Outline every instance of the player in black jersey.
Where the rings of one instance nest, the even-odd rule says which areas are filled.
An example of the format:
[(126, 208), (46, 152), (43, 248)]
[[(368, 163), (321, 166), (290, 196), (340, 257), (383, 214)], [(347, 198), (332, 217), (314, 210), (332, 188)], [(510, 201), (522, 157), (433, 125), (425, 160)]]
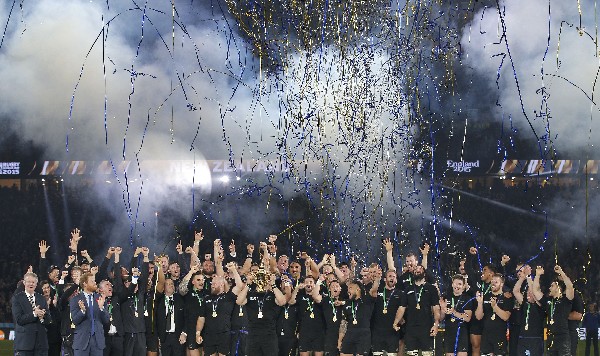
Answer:
[[(370, 322), (373, 311), (375, 299), (369, 293), (363, 296), (360, 282), (356, 281), (349, 281), (348, 288), (349, 300), (347, 300), (343, 309), (343, 318), (339, 330), (338, 347), (341, 356), (368, 355), (370, 348), (370, 341), (371, 337)], [(375, 285), (375, 291), (377, 286)]]
[[(515, 298), (515, 304), (520, 304), (519, 337), (517, 345), (518, 350), (517, 355), (543, 355), (544, 349), (543, 337), (544, 329), (545, 309), (546, 299), (541, 292), (539, 282), (541, 274), (535, 274), (535, 280), (532, 280), (530, 274), (532, 269), (528, 266), (520, 267), (523, 272), (519, 274), (519, 278), (516, 283), (513, 289), (513, 294)], [(523, 294), (522, 290), (525, 290), (525, 294)], [(526, 284), (527, 288), (522, 287)]]
[(475, 314), (477, 319), (483, 321), (483, 326), (481, 338), (481, 355), (506, 355), (508, 351), (508, 347), (506, 335), (507, 325), (514, 303), (512, 295), (503, 293), (504, 277), (500, 274), (494, 274), (491, 280), (490, 289), (490, 293), (485, 294), (481, 291), (477, 293), (477, 308)]
[(407, 355), (418, 355), (420, 349), (423, 355), (433, 355), (433, 351), (434, 337), (437, 335), (439, 323), (441, 317), (438, 292), (435, 286), (425, 281), (425, 270), (423, 266), (419, 265), (415, 268), (414, 275), (414, 284), (408, 287), (404, 290), (405, 296), (397, 312), (393, 324), (396, 331), (400, 329), (399, 323), (404, 318), (406, 321), (406, 329), (405, 342)]
[(440, 300), (441, 314), (445, 316), (445, 329), (444, 348), (447, 356), (457, 355), (460, 356), (467, 356), (469, 341), (468, 329), (467, 324), (472, 318), (474, 301), (469, 295), (465, 293), (465, 280), (463, 276), (459, 274), (452, 277), (452, 290), (444, 297)]
[[(547, 302), (546, 310), (548, 317), (548, 325), (547, 354), (551, 356), (563, 356), (571, 354), (571, 346), (569, 330), (568, 318), (572, 308), (572, 304), (575, 292), (571, 280), (566, 275), (560, 266), (554, 266), (555, 273), (561, 278), (552, 282), (549, 288), (549, 295), (550, 299)], [(543, 267), (539, 267), (535, 270), (537, 274), (544, 274)]]
[(376, 298), (375, 306), (371, 322), (372, 338), (372, 352), (374, 356), (386, 354), (395, 356), (398, 352), (399, 342), (401, 335), (400, 331), (394, 330), (393, 325), (394, 318), (404, 296), (404, 292), (397, 287), (397, 275), (395, 270), (388, 270), (385, 275), (384, 283), (377, 290), (373, 297)]

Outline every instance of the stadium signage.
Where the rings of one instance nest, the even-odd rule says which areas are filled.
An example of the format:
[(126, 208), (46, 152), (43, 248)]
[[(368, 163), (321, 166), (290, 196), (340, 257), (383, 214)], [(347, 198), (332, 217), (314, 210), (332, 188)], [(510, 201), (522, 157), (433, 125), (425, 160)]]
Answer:
[(479, 160), (472, 162), (458, 161), (460, 162), (449, 160), (447, 160), (447, 167), (452, 169), (454, 172), (461, 173), (461, 172), (470, 173), (472, 168), (479, 168), (480, 166)]
[(19, 175), (20, 173), (20, 162), (0, 162), (0, 174), (3, 175)]

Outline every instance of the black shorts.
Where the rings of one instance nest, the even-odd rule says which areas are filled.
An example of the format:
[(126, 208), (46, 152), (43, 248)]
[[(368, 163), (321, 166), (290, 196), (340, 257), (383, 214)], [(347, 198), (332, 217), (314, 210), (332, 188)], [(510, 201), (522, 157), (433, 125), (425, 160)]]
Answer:
[(338, 351), (339, 328), (328, 328), (327, 330), (326, 328), (324, 347), (324, 351), (330, 353), (334, 353)]
[(544, 351), (544, 341), (542, 337), (520, 337), (518, 341), (518, 355), (543, 355)]
[(204, 354), (208, 355), (217, 354), (229, 355), (230, 347), (231, 333), (229, 331), (222, 333), (206, 334), (203, 338), (203, 342)]
[(310, 332), (300, 332), (298, 339), (298, 349), (300, 352), (315, 351), (324, 351), (325, 335), (324, 330), (320, 330), (317, 332), (312, 331)]
[(406, 351), (412, 351), (416, 350), (427, 351), (433, 351), (434, 337), (430, 336), (430, 327), (424, 326), (410, 326), (406, 328), (405, 343), (405, 347)]
[(253, 335), (249, 333), (247, 338), (246, 347), (246, 355), (253, 356), (253, 355), (272, 356), (278, 356), (278, 339), (276, 335)]
[(372, 349), (373, 352), (378, 352), (397, 353), (399, 348), (400, 332), (393, 330), (390, 326), (390, 329), (380, 330), (375, 329), (373, 330), (371, 339)]
[(556, 334), (548, 333), (547, 342), (547, 355), (553, 356), (555, 355), (559, 356), (566, 355), (571, 355), (571, 351), (570, 334)]
[(146, 348), (148, 352), (159, 352), (159, 339), (157, 334), (155, 333), (150, 332), (146, 332)]
[(444, 349), (446, 353), (468, 352), (469, 343), (469, 335), (466, 327), (456, 328), (446, 328), (444, 335)]
[(365, 355), (369, 354), (371, 337), (370, 330), (367, 328), (354, 328), (352, 329), (348, 329), (343, 339), (341, 346), (341, 353), (350, 354), (358, 354)]
[(469, 326), (469, 334), (474, 335), (482, 335), (483, 329), (483, 320), (478, 320), (474, 317), (473, 316), (468, 324)]
[(189, 329), (185, 330), (187, 337), (185, 345), (188, 350), (194, 350), (198, 349), (202, 346), (196, 342), (196, 333), (195, 326), (193, 329)]
[(508, 345), (506, 334), (483, 334), (481, 341), (481, 354), (487, 354), (492, 353), (496, 355), (507, 355)]

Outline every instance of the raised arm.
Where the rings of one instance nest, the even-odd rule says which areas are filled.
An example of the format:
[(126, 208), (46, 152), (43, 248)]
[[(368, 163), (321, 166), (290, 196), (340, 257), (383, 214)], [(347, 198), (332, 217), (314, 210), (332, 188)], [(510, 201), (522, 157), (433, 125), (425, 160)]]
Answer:
[(541, 290), (540, 283), (540, 279), (541, 277), (544, 273), (544, 268), (541, 266), (537, 266), (536, 271), (536, 273), (535, 277), (533, 281), (533, 289), (534, 298), (539, 302), (543, 297), (543, 293)]
[(430, 247), (428, 243), (425, 243), (423, 248), (419, 248), (420, 251), (422, 255), (422, 259), (421, 264), (424, 268), (426, 270), (427, 270), (428, 264), (428, 256), (430, 249)]
[(369, 293), (373, 298), (377, 298), (377, 294), (381, 280), (382, 276), (382, 272), (380, 268), (377, 268), (377, 269), (374, 274), (374, 279), (371, 288), (370, 287)]
[(390, 239), (391, 238), (387, 238), (383, 240), (383, 245), (386, 251), (386, 256), (387, 268), (388, 272), (390, 270), (394, 271), (396, 270), (393, 255), (393, 245)]
[(554, 269), (557, 274), (561, 277), (566, 286), (565, 295), (569, 300), (573, 300), (574, 298), (574, 289), (572, 281), (570, 279), (565, 273), (559, 265), (556, 265)]
[(523, 304), (525, 298), (521, 292), (521, 288), (523, 283), (527, 277), (523, 274), (522, 273), (519, 279), (518, 279), (513, 288), (513, 294), (518, 304)]

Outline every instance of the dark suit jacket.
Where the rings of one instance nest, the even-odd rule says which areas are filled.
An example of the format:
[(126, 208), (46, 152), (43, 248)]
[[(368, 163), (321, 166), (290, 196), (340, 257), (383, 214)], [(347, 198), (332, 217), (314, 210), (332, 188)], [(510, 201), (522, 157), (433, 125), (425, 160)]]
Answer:
[[(166, 314), (167, 316), (167, 308), (165, 304), (165, 294), (159, 294), (155, 304), (156, 312), (156, 328), (159, 339), (164, 342), (167, 334), (166, 332), (169, 327), (170, 329), (170, 321), (167, 321)], [(173, 296), (173, 307), (175, 327), (175, 333), (178, 338), (183, 330), (184, 332), (185, 320), (185, 303), (183, 297), (176, 292)], [(193, 335), (187, 337), (195, 337)]]
[(45, 298), (40, 293), (35, 293), (35, 304), (46, 310), (47, 313), (42, 322), (33, 313), (33, 308), (25, 292), (22, 291), (15, 294), (12, 299), (12, 309), (13, 319), (15, 323), (15, 332), (14, 349), (18, 351), (48, 350), (48, 341), (44, 324), (50, 324), (51, 318)]
[[(94, 336), (91, 335), (92, 319), (92, 311), (88, 304), (85, 294), (82, 292), (70, 300), (70, 311), (72, 320), (75, 325), (73, 344), (73, 349), (78, 350), (83, 350), (87, 348), (91, 338), (94, 337), (99, 349), (104, 349), (105, 345), (104, 328), (105, 324), (108, 328), (109, 322), (109, 315), (105, 304), (103, 312), (99, 308), (97, 301), (99, 297), (99, 293), (94, 293), (93, 297), (94, 301), (93, 306), (93, 311), (95, 331)], [(82, 300), (86, 306), (84, 314), (79, 307), (79, 301)]]

